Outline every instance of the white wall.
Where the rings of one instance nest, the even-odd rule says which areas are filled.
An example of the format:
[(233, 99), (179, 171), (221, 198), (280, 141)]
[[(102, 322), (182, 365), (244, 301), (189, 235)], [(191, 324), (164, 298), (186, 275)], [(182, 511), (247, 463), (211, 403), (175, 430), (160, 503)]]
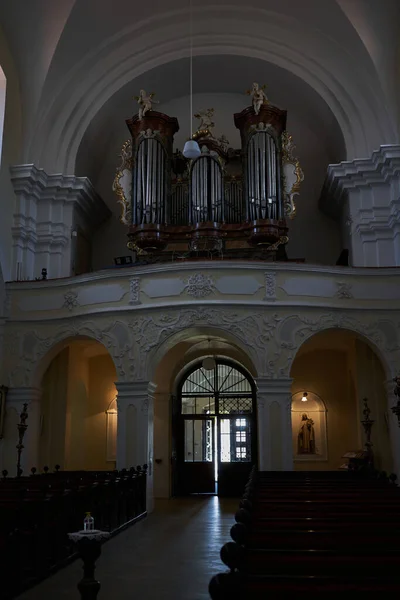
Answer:
[[(289, 234), (290, 240), (287, 250), (289, 258), (305, 258), (308, 263), (335, 264), (341, 250), (340, 229), (338, 224), (321, 213), (318, 208), (318, 200), (331, 156), (325, 137), (320, 136), (292, 110), (288, 114), (287, 129), (293, 135), (297, 148), (297, 153), (305, 174), (305, 178), (300, 195), (297, 200), (297, 217), (289, 223)], [(95, 234), (93, 242), (93, 270), (101, 269), (113, 264), (113, 257), (131, 253), (126, 249), (127, 236), (127, 228), (118, 222), (119, 206), (111, 189), (119, 152), (123, 142), (130, 136), (123, 118), (121, 118), (99, 172), (98, 180), (93, 182), (100, 194), (113, 211), (115, 215)], [(243, 94), (195, 94), (193, 98), (193, 112), (212, 106), (215, 110), (215, 136), (225, 134), (233, 147), (240, 148), (240, 135), (234, 124), (233, 115), (249, 105), (249, 98)], [(174, 144), (175, 148), (183, 149), (184, 143), (190, 134), (189, 111), (189, 97), (185, 96), (160, 105), (159, 110), (167, 114), (178, 118), (180, 129), (175, 137)], [(197, 123), (195, 119), (192, 124), (195, 131)]]

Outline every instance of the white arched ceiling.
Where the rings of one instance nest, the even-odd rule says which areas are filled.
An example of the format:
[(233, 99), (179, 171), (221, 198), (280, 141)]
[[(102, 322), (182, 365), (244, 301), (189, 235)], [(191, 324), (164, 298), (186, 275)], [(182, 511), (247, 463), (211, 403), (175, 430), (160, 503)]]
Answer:
[[(327, 160), (325, 168), (329, 162), (335, 163), (346, 158), (343, 135), (338, 123), (325, 101), (305, 82), (285, 69), (259, 59), (231, 55), (209, 56), (195, 56), (193, 63), (194, 78), (193, 89), (194, 94), (193, 105), (194, 112), (205, 108), (203, 97), (207, 97), (215, 108), (214, 101), (226, 106), (226, 114), (222, 120), (234, 129), (233, 114), (240, 111), (251, 103), (245, 92), (254, 80), (267, 84), (267, 94), (272, 103), (288, 111), (287, 129), (293, 134), (293, 121), (303, 123), (318, 139), (321, 146), (326, 150)], [(86, 130), (78, 151), (74, 172), (79, 176), (88, 176), (106, 202), (122, 143), (129, 136), (125, 121), (138, 111), (134, 96), (142, 88), (156, 92), (156, 97), (160, 102), (159, 110), (179, 119), (180, 131), (175, 137), (176, 147), (182, 147), (189, 130), (189, 100), (187, 96), (189, 85), (189, 60), (185, 58), (155, 68), (142, 74), (115, 93), (100, 109)], [(217, 135), (225, 134), (232, 143), (232, 132), (221, 128), (221, 110), (217, 111), (214, 118)], [(295, 142), (299, 149), (310, 142), (295, 137)], [(174, 112), (181, 103), (186, 110)], [(239, 133), (237, 132), (237, 142), (234, 147), (240, 148)]]
[[(200, 3), (194, 2), (194, 55), (199, 56), (233, 55), (263, 60), (285, 69), (304, 81), (316, 91), (330, 108), (341, 128), (345, 141), (347, 158), (368, 156), (383, 143), (397, 143), (398, 137), (395, 122), (371, 56), (349, 19), (335, 0), (294, 2), (290, 0), (251, 0), (245, 4), (238, 0), (213, 4), (206, 1)], [(69, 15), (47, 73), (34, 119), (35, 127), (26, 126), (24, 162), (32, 162), (50, 172), (73, 173), (78, 149), (86, 130), (99, 110), (123, 86), (151, 69), (177, 61), (188, 55), (188, 0), (174, 0), (168, 3), (169, 10), (165, 13), (165, 3), (158, 0), (138, 3), (131, 0), (116, 0), (112, 2), (98, 2), (94, 0), (76, 0), (70, 13), (72, 2), (60, 3), (47, 0), (32, 0), (29, 5), (40, 5), (44, 9), (64, 3), (69, 7), (57, 23)], [(17, 18), (13, 28), (21, 27)], [(16, 0), (18, 7), (27, 3)], [(25, 46), (25, 54), (29, 54), (29, 46)]]

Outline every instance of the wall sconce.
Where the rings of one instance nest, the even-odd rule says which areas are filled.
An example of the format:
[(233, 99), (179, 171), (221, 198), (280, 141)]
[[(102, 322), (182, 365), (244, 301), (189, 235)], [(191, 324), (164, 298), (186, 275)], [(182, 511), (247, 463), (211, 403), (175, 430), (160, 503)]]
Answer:
[(303, 392), (303, 395), (301, 399), (304, 403), (305, 401), (306, 403), (308, 394), (307, 392)]

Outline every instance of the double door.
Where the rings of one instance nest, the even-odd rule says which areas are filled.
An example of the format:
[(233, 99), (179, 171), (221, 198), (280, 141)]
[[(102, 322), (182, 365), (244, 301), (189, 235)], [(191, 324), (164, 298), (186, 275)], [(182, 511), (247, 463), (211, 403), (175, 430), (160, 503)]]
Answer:
[[(253, 410), (254, 399), (252, 385), (243, 374), (229, 365), (224, 363), (217, 365), (213, 378), (209, 373), (196, 373), (191, 376), (191, 387), (183, 385), (183, 392), (180, 399), (176, 431), (175, 482), (175, 495), (200, 494), (216, 494), (224, 496), (238, 496), (242, 494), (252, 466), (256, 463), (257, 449), (255, 414)], [(201, 389), (206, 386), (210, 387), (212, 382), (212, 395)]]
[(195, 493), (204, 493), (228, 496), (236, 496), (242, 493), (252, 465), (252, 420), (250, 416), (242, 414), (238, 415), (183, 418), (184, 440), (184, 455), (180, 470), (181, 492), (186, 494)]

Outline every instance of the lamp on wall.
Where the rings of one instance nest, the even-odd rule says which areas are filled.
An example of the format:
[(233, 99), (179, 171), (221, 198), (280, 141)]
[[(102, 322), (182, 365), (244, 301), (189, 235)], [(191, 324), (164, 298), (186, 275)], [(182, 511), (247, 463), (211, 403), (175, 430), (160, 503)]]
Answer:
[(193, 101), (192, 97), (193, 93), (193, 40), (192, 25), (193, 21), (192, 16), (192, 0), (190, 0), (190, 138), (185, 144), (183, 151), (183, 157), (190, 159), (195, 159), (201, 155), (201, 151), (199, 145), (197, 141), (193, 140), (193, 126), (192, 121), (193, 105)]
[(307, 392), (303, 392), (303, 395), (301, 399), (304, 403), (305, 401), (306, 403), (308, 394)]

